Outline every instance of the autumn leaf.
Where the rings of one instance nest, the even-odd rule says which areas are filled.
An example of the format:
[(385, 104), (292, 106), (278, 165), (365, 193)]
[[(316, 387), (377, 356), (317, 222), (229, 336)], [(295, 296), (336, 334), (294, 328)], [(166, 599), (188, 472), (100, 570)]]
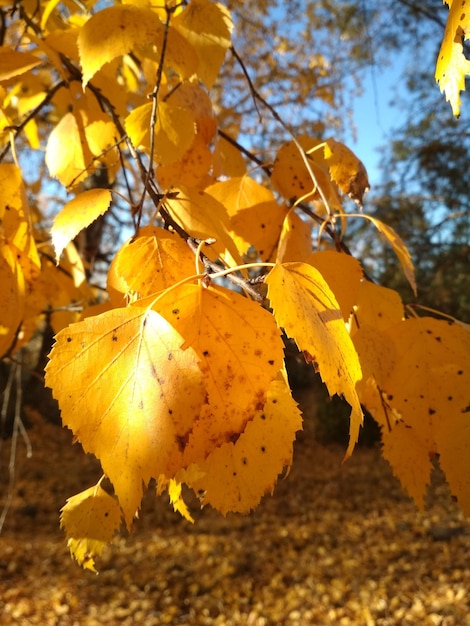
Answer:
[(253, 418), (257, 409), (264, 404), (268, 387), (283, 365), (283, 345), (279, 331), (271, 315), (258, 304), (228, 289), (185, 284), (161, 296), (154, 305), (160, 314), (168, 320), (184, 339), (183, 347), (190, 346), (198, 356), (207, 395), (207, 399), (198, 418), (185, 442), (184, 459), (186, 466), (206, 456), (215, 447), (222, 444), (243, 431), (247, 422)]
[(69, 326), (57, 335), (46, 372), (46, 384), (51, 387), (61, 409), (63, 423), (73, 430), (76, 439), (80, 441), (85, 451), (93, 453), (100, 461), (105, 473), (112, 482), (128, 527), (141, 501), (144, 486), (151, 478), (164, 474), (171, 477), (181, 464), (180, 440), (187, 437), (204, 401), (205, 391), (196, 353), (190, 346), (182, 350), (183, 338), (164, 318), (154, 311), (133, 306), (113, 310)]
[(338, 394), (343, 395), (352, 407), (349, 445), (347, 455), (351, 453), (357, 439), (362, 419), (362, 411), (355, 387), (362, 375), (359, 359), (346, 327), (339, 305), (332, 291), (319, 271), (306, 263), (287, 263), (282, 265), (278, 263), (267, 276), (268, 296), (277, 322), (296, 343), (298, 347), (317, 368), (331, 395)]
[[(191, 145), (195, 135), (195, 118), (190, 109), (175, 105), (171, 102), (159, 102), (157, 108), (156, 123), (154, 129), (154, 151), (153, 158), (157, 163), (168, 164), (179, 160)], [(147, 103), (133, 110), (127, 117), (125, 123), (126, 130), (134, 146), (138, 149), (143, 150), (150, 155), (151, 141), (151, 125), (152, 103)]]
[(91, 189), (78, 195), (64, 206), (54, 219), (51, 229), (51, 234), (52, 240), (55, 250), (57, 264), (64, 249), (81, 231), (106, 212), (111, 202), (111, 192), (107, 189)]
[(412, 259), (410, 254), (405, 244), (402, 239), (393, 228), (378, 219), (362, 213), (359, 217), (363, 217), (372, 223), (380, 233), (384, 235), (388, 242), (392, 247), (401, 265), (405, 275), (416, 296), (417, 294), (417, 287)]
[(470, 61), (465, 55), (462, 41), (470, 39), (470, 11), (465, 10), (465, 2), (461, 0), (445, 0), (449, 7), (449, 13), (443, 39), (436, 64), (435, 78), (440, 87), (441, 92), (445, 92), (446, 100), (450, 102), (454, 116), (459, 118), (461, 101), (460, 92), (465, 90), (465, 76), (470, 74)]
[(204, 477), (192, 481), (188, 474), (188, 483), (196, 493), (202, 493), (201, 501), (202, 505), (209, 504), (224, 515), (230, 511), (243, 513), (247, 513), (258, 505), (263, 495), (272, 493), (276, 482), (285, 467), (292, 465), (293, 442), (297, 431), (301, 430), (302, 424), (301, 416), (296, 403), (292, 398), (289, 387), (284, 380), (275, 380), (270, 384), (265, 405), (258, 410), (241, 435), (233, 442), (225, 443), (209, 455), (205, 461), (197, 464), (197, 470), (204, 472)]
[[(470, 403), (470, 334), (459, 325), (432, 318), (407, 319), (388, 329), (387, 333), (393, 341), (396, 352), (395, 365), (384, 385), (384, 392), (387, 402), (394, 412), (395, 419), (390, 420), (390, 432), (384, 440), (384, 445), (395, 438), (395, 445), (384, 449), (384, 456), (388, 459), (397, 475), (419, 504), (423, 506), (424, 488), (429, 479), (429, 462), (418, 463), (420, 459), (438, 454), (441, 467), (445, 473), (452, 491), (457, 498), (465, 514), (470, 514), (470, 466), (468, 452), (470, 444), (469, 411)], [(414, 475), (419, 477), (420, 491), (407, 481), (409, 474), (403, 455), (412, 435), (421, 452), (414, 460)], [(414, 434), (401, 439), (404, 432), (410, 428)], [(394, 432), (395, 425), (402, 422), (405, 427)]]
[(312, 242), (311, 225), (305, 221), (298, 215), (294, 209), (288, 211), (283, 223), (277, 253), (277, 261), (282, 263), (300, 261), (304, 261), (312, 254)]
[(231, 231), (235, 234), (234, 240), (241, 254), (245, 254), (252, 245), (258, 253), (262, 261), (269, 261), (273, 258), (281, 232), (284, 219), (287, 213), (287, 208), (278, 205), (271, 191), (258, 183), (248, 176), (243, 176), (215, 183), (204, 190), (210, 195), (225, 205), (229, 215)]
[(172, 20), (173, 27), (183, 35), (185, 39), (191, 43), (197, 54), (198, 63), (196, 71), (198, 76), (208, 89), (212, 87), (225, 56), (227, 50), (231, 44), (231, 34), (233, 26), (230, 14), (226, 7), (219, 3), (208, 0), (193, 0), (190, 4)]
[(95, 564), (95, 558), (101, 555), (106, 544), (110, 542), (121, 523), (121, 513), (118, 501), (105, 492), (98, 484), (68, 499), (66, 504), (61, 510), (61, 515), (60, 519), (61, 527), (65, 530), (69, 548), (72, 555), (75, 559), (84, 569), (88, 569), (96, 573)]
[(18, 51), (8, 46), (2, 46), (0, 49), (0, 82), (9, 80), (27, 72), (34, 67), (41, 64), (41, 60), (32, 54)]
[[(157, 47), (161, 52), (164, 35), (164, 26), (156, 12), (146, 7), (124, 4), (106, 8), (98, 12), (89, 19), (81, 30), (78, 39), (78, 43), (83, 74), (83, 86), (85, 86), (104, 65), (118, 57), (128, 53), (135, 48), (151, 44)], [(182, 78), (188, 78), (196, 71), (195, 55), (191, 45), (176, 31), (171, 27), (168, 35), (166, 63), (178, 72)]]
[(9, 247), (3, 243), (0, 237), (0, 283), (2, 286), (2, 298), (0, 298), (0, 358), (6, 354), (12, 347), (14, 343), (22, 321), (24, 313), (24, 300), (25, 288), (24, 277), (20, 267), (15, 263)]
[(176, 222), (193, 237), (204, 240), (216, 239), (211, 245), (204, 248), (204, 253), (214, 260), (218, 256), (241, 265), (243, 261), (230, 234), (230, 220), (225, 206), (205, 191), (185, 187), (181, 187), (170, 197), (166, 199), (165, 204), (169, 213)]
[(352, 256), (332, 250), (326, 250), (313, 253), (304, 261), (316, 268), (322, 275), (333, 292), (340, 307), (345, 321), (348, 320), (353, 307), (356, 301), (361, 279), (363, 275), (362, 269), (359, 262)]
[(114, 291), (114, 298), (119, 292), (121, 302), (124, 302), (124, 297), (137, 298), (143, 298), (167, 288), (179, 281), (195, 273), (195, 266), (194, 255), (190, 250), (188, 246), (176, 233), (153, 226), (148, 226), (141, 229), (137, 236), (128, 241), (120, 250), (112, 262), (108, 277), (108, 289)]
[(350, 149), (342, 143), (330, 138), (325, 142), (324, 153), (324, 157), (329, 166), (329, 170), (331, 178), (338, 186), (342, 193), (346, 194), (350, 197), (362, 208), (364, 192), (365, 194), (370, 188), (366, 170), (363, 164)]

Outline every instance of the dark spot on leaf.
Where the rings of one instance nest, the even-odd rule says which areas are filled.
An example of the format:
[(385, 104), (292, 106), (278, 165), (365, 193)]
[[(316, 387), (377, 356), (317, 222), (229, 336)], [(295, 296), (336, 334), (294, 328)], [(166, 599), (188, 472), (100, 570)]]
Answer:
[(173, 359), (173, 354), (170, 352), (168, 355), (167, 360), (170, 361)]
[(442, 337), (439, 336), (435, 337), (435, 338), (437, 342), (441, 342), (441, 338)]
[(391, 394), (388, 394), (387, 396), (388, 400), (391, 400), (389, 401), (393, 400), (393, 397), (395, 397)]
[(261, 446), (261, 448), (260, 448), (262, 453), (265, 453), (266, 449), (265, 446)]
[(424, 399), (424, 395), (422, 394), (421, 393), (419, 397), (421, 398), (419, 399)]
[(269, 365), (272, 365), (270, 366), (274, 365), (274, 361), (275, 360), (272, 359), (268, 360)]
[(177, 308), (176, 308), (172, 310), (172, 314), (174, 315), (178, 315), (180, 312), (181, 311)]
[(262, 351), (261, 349), (257, 349), (254, 352), (254, 354), (256, 357), (260, 357), (262, 355)]
[(228, 433), (227, 437), (228, 441), (234, 444), (237, 442), (240, 436), (240, 433), (232, 432), (233, 433)]
[(72, 340), (72, 338), (71, 337), (67, 337), (66, 341), (69, 342), (73, 341)]
[(466, 405), (468, 406), (464, 408), (462, 412), (463, 413), (469, 413), (470, 411), (470, 405)]
[(436, 412), (433, 408), (429, 408), (428, 410), (428, 414), (430, 415), (434, 415)]
[(171, 415), (173, 414), (173, 410), (172, 409), (168, 409), (168, 414)]
[(233, 475), (234, 477), (237, 476), (237, 472), (233, 472)]
[(451, 401), (453, 400), (453, 396), (448, 396), (448, 400)]
[(208, 350), (204, 350), (203, 352), (203, 356), (207, 357), (208, 355), (209, 357), (209, 352)]
[(143, 322), (143, 326), (144, 328), (147, 324), (147, 318), (144, 318)]
[(277, 404), (277, 399), (273, 399), (272, 402), (273, 404)]
[(112, 341), (115, 342), (119, 339), (118, 338), (116, 334), (113, 334), (112, 337)]
[(175, 438), (176, 443), (180, 452), (184, 452), (184, 451), (189, 439), (189, 432), (182, 435), (176, 435)]
[(267, 419), (266, 418), (266, 415), (264, 413), (259, 417), (263, 420)]
[(458, 370), (457, 373), (457, 375), (462, 375), (464, 373), (463, 370)]
[(109, 512), (105, 512), (104, 516), (107, 517), (109, 516)]
[(247, 461), (248, 462), (246, 457), (243, 457), (242, 460), (243, 465), (247, 465)]

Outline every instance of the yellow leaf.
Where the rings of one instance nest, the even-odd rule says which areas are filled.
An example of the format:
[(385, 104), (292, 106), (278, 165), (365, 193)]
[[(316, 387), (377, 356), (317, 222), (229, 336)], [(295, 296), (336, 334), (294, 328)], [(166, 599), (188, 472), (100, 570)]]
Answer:
[(214, 114), (211, 100), (206, 90), (200, 84), (193, 82), (183, 81), (176, 90), (172, 91), (166, 101), (172, 105), (191, 112), (194, 117), (197, 135), (207, 144), (212, 142), (217, 133), (217, 120)]
[(0, 49), (0, 82), (7, 81), (27, 72), (31, 69), (42, 63), (42, 61), (32, 54), (18, 51), (8, 46), (3, 45)]
[(209, 246), (204, 248), (204, 253), (214, 260), (219, 255), (224, 258), (228, 257), (227, 261), (233, 260), (237, 265), (243, 262), (234, 242), (229, 233), (230, 227), (229, 217), (225, 206), (210, 195), (201, 190), (186, 187), (182, 187), (177, 190), (177, 196), (165, 199), (165, 206), (174, 220), (193, 237), (204, 240), (214, 238), (215, 242)]
[(105, 545), (111, 541), (115, 533), (119, 529), (121, 521), (121, 511), (117, 501), (103, 490), (98, 484), (68, 499), (66, 504), (61, 510), (61, 527), (65, 530), (71, 554), (83, 568), (96, 572), (94, 559), (102, 554)]
[(25, 278), (30, 282), (39, 276), (40, 261), (34, 237), (31, 212), (28, 202), (20, 170), (17, 166), (9, 164), (0, 164), (0, 212), (1, 228), (6, 241), (15, 257), (15, 262), (20, 265)]
[(51, 234), (53, 245), (55, 249), (55, 256), (58, 263), (64, 248), (78, 235), (80, 231), (87, 227), (100, 216), (104, 214), (108, 208), (111, 202), (111, 192), (107, 189), (91, 189), (80, 194), (64, 206), (54, 219), (51, 229)]
[(287, 263), (283, 265), (277, 264), (267, 277), (268, 295), (277, 322), (296, 343), (308, 361), (314, 363), (327, 387), (331, 395), (339, 394), (344, 396), (352, 408), (349, 445), (347, 455), (351, 453), (357, 439), (362, 419), (362, 411), (355, 387), (362, 375), (359, 359), (346, 327), (339, 305), (333, 293), (320, 272), (311, 266), (304, 263)]
[(360, 283), (357, 296), (355, 309), (351, 321), (352, 331), (356, 328), (362, 328), (367, 325), (378, 330), (384, 330), (404, 319), (404, 305), (399, 295), (396, 291), (373, 283), (364, 279)]
[(46, 163), (51, 176), (58, 178), (61, 183), (67, 187), (73, 183), (76, 184), (83, 181), (88, 175), (87, 166), (92, 162), (92, 155), (87, 143), (83, 122), (81, 114), (67, 113), (59, 122), (50, 133), (46, 149)]
[[(161, 53), (164, 34), (164, 26), (156, 12), (148, 8), (129, 5), (118, 5), (101, 10), (91, 17), (81, 30), (78, 39), (78, 43), (83, 74), (84, 87), (104, 65), (118, 57), (128, 53), (133, 49), (147, 45), (154, 45)], [(167, 44), (165, 61), (184, 78), (188, 78), (194, 73), (196, 66), (194, 51), (188, 42), (174, 29), (170, 27)]]
[[(154, 159), (157, 163), (168, 164), (180, 159), (193, 142), (195, 134), (195, 119), (191, 110), (172, 104), (171, 99), (169, 102), (159, 101), (157, 109), (156, 123), (154, 130)], [(151, 123), (152, 103), (147, 103), (133, 110), (127, 117), (125, 121), (126, 131), (135, 147), (143, 150), (150, 155), (151, 139)]]
[(186, 277), (195, 273), (195, 258), (188, 246), (176, 233), (152, 226), (147, 226), (140, 230), (137, 236), (124, 245), (113, 260), (109, 274), (108, 284), (124, 296), (142, 298), (167, 288)]
[[(438, 453), (441, 467), (445, 473), (453, 494), (457, 497), (465, 514), (470, 514), (470, 458), (468, 454), (470, 443), (469, 415), (470, 411), (470, 335), (460, 324), (425, 317), (417, 319), (409, 319), (389, 328), (387, 332), (395, 345), (396, 359), (394, 368), (384, 385), (387, 401), (397, 416), (396, 423), (403, 423), (407, 430), (411, 429), (422, 450), (420, 458)], [(420, 476), (420, 484), (424, 485), (429, 477), (429, 464), (418, 465), (416, 460), (413, 466), (415, 475)], [(397, 465), (401, 462), (390, 453), (386, 454), (394, 469), (398, 473)], [(406, 446), (408, 441), (399, 439), (397, 446)], [(397, 425), (393, 421), (390, 425), (392, 430)], [(405, 487), (410, 490), (410, 486), (405, 483)]]
[(368, 215), (362, 215), (367, 219), (384, 235), (392, 247), (401, 264), (405, 275), (416, 296), (417, 293), (417, 288), (411, 256), (404, 242), (394, 229), (381, 221)]
[(340, 306), (344, 320), (348, 320), (353, 307), (356, 302), (357, 295), (363, 273), (359, 262), (351, 256), (346, 254), (331, 250), (326, 250), (313, 253), (304, 261), (314, 267), (321, 273), (333, 292)]
[(171, 478), (168, 485), (168, 493), (170, 501), (174, 508), (175, 512), (179, 512), (185, 519), (194, 524), (194, 519), (193, 519), (183, 498), (181, 493), (182, 489), (182, 484)]
[[(276, 190), (286, 199), (291, 202), (301, 199), (304, 203), (313, 200), (320, 200), (319, 188), (321, 189), (332, 210), (340, 210), (340, 204), (337, 191), (331, 182), (327, 163), (324, 158), (323, 142), (307, 136), (300, 136), (297, 141), (304, 151), (303, 158), (296, 143), (292, 141), (285, 144), (278, 151), (272, 172), (271, 181)], [(311, 172), (310, 172), (304, 161), (308, 162)], [(312, 177), (311, 171), (316, 179), (316, 184)]]
[(273, 260), (276, 250), (287, 209), (278, 205), (271, 191), (256, 182), (248, 176), (244, 176), (215, 183), (204, 190), (226, 206), (230, 219), (231, 229), (235, 234), (234, 240), (241, 254), (245, 254), (251, 246), (255, 248), (263, 262)]
[(183, 338), (164, 318), (154, 311), (134, 306), (116, 309), (71, 325), (57, 335), (46, 371), (46, 384), (51, 387), (61, 409), (63, 423), (72, 430), (86, 452), (91, 452), (99, 459), (105, 473), (113, 484), (128, 527), (141, 501), (144, 486), (152, 478), (164, 474), (171, 477), (179, 468), (182, 454), (179, 442), (187, 437), (204, 401), (205, 391), (196, 353), (190, 346), (182, 351)]
[(10, 250), (0, 239), (0, 281), (2, 292), (2, 296), (0, 299), (0, 358), (4, 356), (13, 346), (24, 314), (24, 297), (25, 291), (24, 278), (20, 267), (15, 263)]
[(198, 464), (197, 468), (205, 473), (203, 477), (194, 481), (187, 481), (196, 493), (202, 493), (201, 499), (202, 505), (209, 504), (224, 515), (230, 511), (246, 513), (258, 505), (263, 495), (273, 492), (276, 481), (285, 467), (289, 467), (292, 463), (293, 442), (297, 431), (301, 430), (302, 424), (300, 413), (287, 385), (282, 379), (271, 382), (265, 405), (257, 411), (255, 416), (247, 425), (243, 433), (233, 442), (223, 444), (209, 455), (206, 460)]
[(184, 467), (204, 458), (217, 447), (234, 439), (245, 427), (265, 401), (267, 388), (283, 364), (283, 344), (280, 337), (280, 333), (272, 316), (259, 305), (230, 290), (219, 287), (205, 287), (185, 284), (158, 299), (155, 307), (178, 331), (186, 339), (183, 347), (190, 345), (198, 355), (208, 397), (184, 444)]
[(171, 188), (185, 186), (203, 190), (215, 179), (212, 173), (213, 155), (210, 149), (203, 139), (198, 134), (191, 145), (180, 159), (166, 165), (160, 165), (157, 170), (157, 177), (160, 187), (164, 190), (170, 190)]
[(284, 220), (276, 259), (280, 262), (304, 261), (312, 254), (312, 238), (311, 225), (305, 221), (292, 209), (287, 214)]
[(330, 138), (325, 142), (324, 153), (325, 160), (329, 166), (329, 170), (331, 178), (338, 186), (342, 193), (346, 194), (362, 207), (363, 196), (370, 188), (366, 170), (363, 164), (356, 156), (353, 152), (342, 143)]
[(218, 74), (227, 50), (231, 44), (231, 34), (233, 25), (229, 11), (222, 4), (206, 0), (193, 0), (186, 8), (173, 19), (172, 24), (192, 45), (196, 51), (198, 59), (198, 63), (196, 71), (199, 78), (210, 90)]
[(440, 87), (441, 92), (445, 92), (446, 100), (450, 102), (454, 116), (458, 117), (460, 113), (460, 92), (465, 90), (465, 76), (470, 74), (470, 61), (465, 56), (461, 39), (469, 40), (470, 36), (470, 11), (464, 7), (465, 3), (461, 0), (445, 0), (450, 8), (444, 35), (437, 61), (435, 74), (435, 78)]
[(224, 175), (228, 177), (236, 177), (246, 175), (246, 164), (239, 150), (231, 143), (221, 136), (220, 136), (216, 142), (214, 154), (214, 178), (219, 178)]

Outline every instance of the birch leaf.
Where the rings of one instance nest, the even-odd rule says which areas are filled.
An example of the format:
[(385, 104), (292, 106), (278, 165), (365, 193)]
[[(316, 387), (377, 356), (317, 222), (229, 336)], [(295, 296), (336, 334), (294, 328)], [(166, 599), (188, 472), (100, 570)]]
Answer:
[(46, 384), (51, 387), (61, 409), (63, 423), (73, 430), (76, 439), (80, 441), (85, 451), (93, 453), (100, 461), (105, 473), (112, 482), (128, 527), (141, 501), (144, 485), (161, 474), (171, 476), (179, 469), (181, 462), (180, 438), (186, 437), (199, 413), (205, 396), (201, 371), (198, 366), (196, 354), (192, 348), (181, 349), (183, 340), (179, 333), (155, 311), (133, 306), (116, 309), (71, 325), (57, 335), (46, 372)]
[(72, 555), (75, 559), (84, 569), (88, 569), (96, 573), (94, 557), (100, 556), (106, 544), (110, 542), (121, 523), (121, 513), (118, 501), (105, 492), (100, 485), (96, 485), (68, 499), (65, 505), (61, 510), (61, 515), (60, 519), (61, 527), (65, 530), (69, 548)]
[(268, 296), (277, 322), (296, 343), (299, 349), (303, 351), (308, 361), (315, 364), (331, 395), (339, 394), (344, 396), (352, 408), (349, 445), (347, 455), (351, 453), (357, 439), (362, 419), (362, 412), (358, 396), (355, 388), (362, 375), (359, 359), (346, 327), (338, 302), (322, 275), (313, 267), (304, 263), (287, 263), (282, 265), (278, 263), (267, 276)]
[(91, 189), (80, 194), (64, 206), (54, 219), (51, 231), (52, 242), (55, 249), (56, 262), (58, 263), (65, 247), (78, 235), (80, 231), (87, 227), (99, 217), (105, 213), (111, 202), (111, 191), (107, 189)]

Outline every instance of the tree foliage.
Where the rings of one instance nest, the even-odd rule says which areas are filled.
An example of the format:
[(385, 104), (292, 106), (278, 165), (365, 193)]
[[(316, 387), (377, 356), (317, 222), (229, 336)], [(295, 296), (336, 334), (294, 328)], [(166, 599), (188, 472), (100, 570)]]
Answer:
[[(274, 57), (238, 54), (234, 24), (243, 31), (251, 21), (246, 3), (232, 3), (229, 8), (210, 0), (159, 3), (140, 1), (117, 3), (33, 1), (2, 5), (1, 96), (0, 276), (2, 287), (0, 353), (13, 360), (48, 318), (56, 334), (45, 379), (59, 403), (63, 420), (86, 451), (99, 458), (104, 474), (96, 485), (69, 499), (60, 516), (73, 555), (81, 565), (94, 570), (94, 561), (123, 521), (130, 530), (145, 490), (154, 479), (158, 495), (167, 492), (173, 507), (191, 521), (182, 493), (183, 483), (222, 513), (251, 511), (292, 461), (293, 440), (303, 424), (285, 370), (282, 333), (293, 339), (306, 360), (319, 373), (331, 395), (341, 394), (351, 406), (350, 439), (346, 457), (354, 450), (365, 406), (382, 427), (384, 454), (410, 494), (421, 507), (433, 457), (438, 455), (451, 487), (466, 513), (470, 512), (467, 443), (470, 377), (470, 336), (467, 328), (454, 319), (419, 316), (414, 308), (406, 308), (397, 292), (373, 283), (350, 253), (345, 239), (348, 223), (367, 219), (387, 240), (415, 293), (417, 289), (411, 256), (396, 230), (376, 217), (344, 209), (347, 195), (360, 207), (369, 185), (365, 167), (344, 143), (323, 135), (327, 123), (309, 124), (298, 134), (283, 114), (310, 96), (327, 103), (337, 91), (326, 79), (336, 77), (325, 56), (310, 56), (311, 70), (296, 69), (291, 93), (273, 93)], [(455, 113), (466, 67), (457, 38), (467, 36), (469, 19), (457, 13), (453, 2), (437, 75)], [(280, 38), (273, 49), (285, 61), (275, 79), (282, 85), (297, 67), (294, 47), (285, 52)], [(256, 3), (253, 15), (269, 32), (268, 3)], [(312, 21), (330, 4), (317, 2), (306, 13)], [(349, 3), (339, 3), (332, 20), (348, 13)], [(120, 227), (127, 227), (128, 241), (120, 242)], [(249, 126), (254, 111), (262, 123)], [(106, 269), (106, 287), (98, 282)], [(45, 206), (55, 189), (56, 200)]]

